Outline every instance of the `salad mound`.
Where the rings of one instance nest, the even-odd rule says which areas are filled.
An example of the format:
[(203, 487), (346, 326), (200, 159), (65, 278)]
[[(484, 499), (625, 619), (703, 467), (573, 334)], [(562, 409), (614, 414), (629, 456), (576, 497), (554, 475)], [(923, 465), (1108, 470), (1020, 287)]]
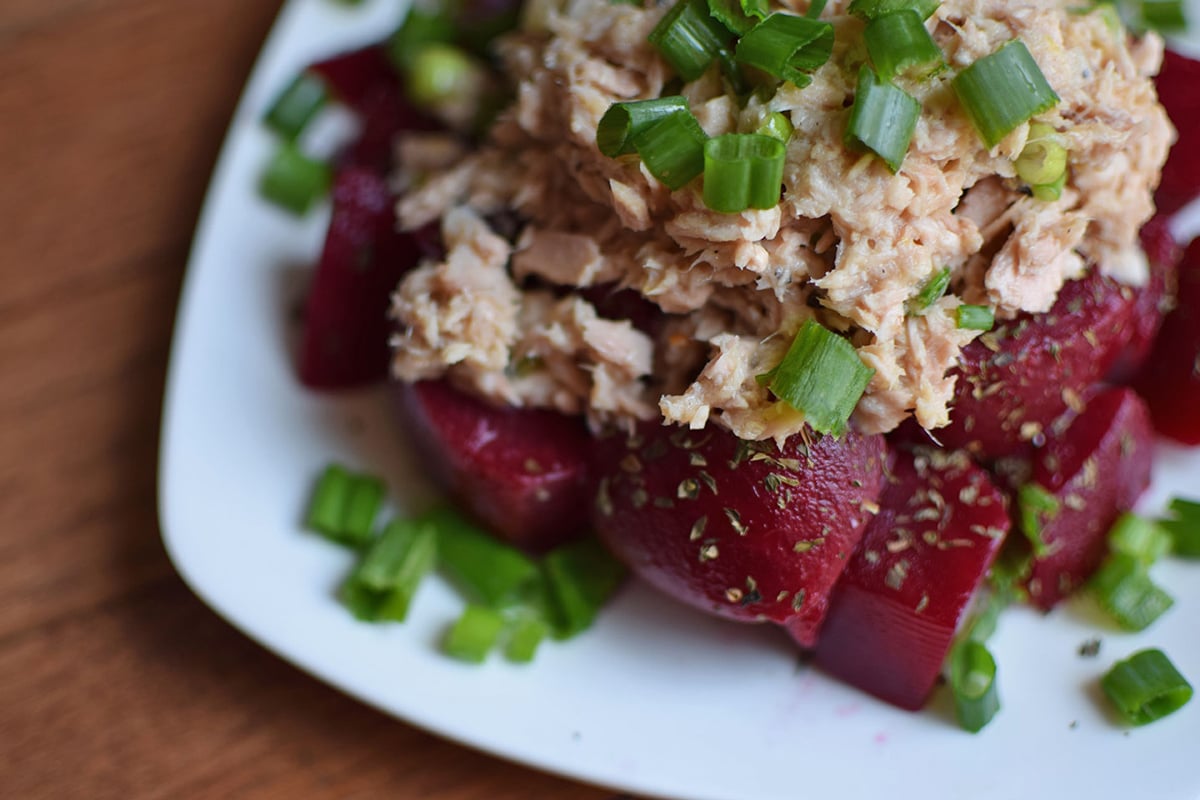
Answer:
[[(682, 81), (648, 38), (670, 8), (574, 0), (564, 4), (530, 4), (523, 28), (498, 41), (503, 76), (515, 98), (475, 149), (450, 134), (413, 134), (399, 142), (400, 223), (410, 231), (440, 221), (446, 257), (424, 263), (402, 282), (394, 298), (394, 375), (406, 382), (447, 376), (455, 385), (497, 403), (586, 414), (593, 426), (657, 419), (698, 429), (713, 421), (743, 439), (783, 441), (806, 423), (755, 378), (779, 364), (799, 327), (810, 318), (846, 335), (873, 374), (854, 416), (865, 433), (891, 431), (911, 414), (927, 430), (950, 422), (957, 360), (980, 331), (958, 325), (961, 304), (985, 305), (1001, 320), (1050, 309), (1064, 283), (1094, 270), (1134, 288), (1149, 280), (1137, 230), (1153, 213), (1152, 193), (1174, 134), (1150, 80), (1163, 56), (1158, 36), (1129, 37), (1102, 12), (1081, 13), (1058, 0), (947, 0), (925, 22), (947, 67), (931, 76), (894, 79), (922, 107), (907, 153), (895, 174), (884, 160), (846, 143), (845, 134), (866, 53), (863, 20), (835, 1), (820, 14), (833, 28), (832, 55), (804, 85), (760, 81), (756, 91), (740, 93), (716, 63), (691, 81)], [(680, 94), (706, 135), (756, 132), (778, 111), (795, 131), (787, 141), (781, 200), (775, 207), (723, 214), (705, 207), (699, 179), (672, 191), (635, 156), (606, 157), (597, 147), (597, 126), (614, 103), (654, 98)], [(954, 76), (1013, 40), (1023, 42), (1060, 101), (989, 148), (954, 93)], [(1048, 135), (1068, 156), (1065, 180), (1057, 200), (1039, 199), (1017, 171), (1022, 154)], [(660, 312), (653, 327), (609, 318), (594, 292), (631, 289)], [(916, 314), (912, 303), (928, 283), (948, 267), (950, 291)]]

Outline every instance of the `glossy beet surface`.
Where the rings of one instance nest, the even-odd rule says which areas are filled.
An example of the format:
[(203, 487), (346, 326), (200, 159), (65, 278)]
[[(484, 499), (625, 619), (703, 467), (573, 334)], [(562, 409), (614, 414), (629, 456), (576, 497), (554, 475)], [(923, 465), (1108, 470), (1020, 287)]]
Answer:
[(1051, 423), (1082, 397), (1091, 386), (1107, 374), (1133, 334), (1133, 291), (1093, 271), (1082, 279), (1065, 284), (1049, 313), (1021, 316), (976, 339), (963, 350), (949, 426), (932, 432), (947, 449), (965, 449), (982, 459), (1027, 453)]
[(1161, 212), (1168, 213), (1181, 207), (1200, 194), (1200, 62), (1168, 50), (1157, 83), (1159, 96), (1178, 132), (1179, 138), (1171, 150), (1155, 200)]
[(816, 653), (817, 664), (839, 678), (900, 707), (914, 710), (922, 706), (935, 684), (956, 632), (1010, 527), (1004, 496), (962, 451), (949, 455), (936, 451), (915, 456), (899, 452), (882, 496), (880, 513), (872, 520), (834, 592)]
[(1035, 460), (1031, 480), (1054, 496), (1057, 510), (1040, 516), (1040, 538), (1047, 552), (1035, 557), (1027, 586), (1032, 604), (1047, 610), (1085, 582), (1107, 554), (1107, 533), (1121, 512), (1131, 509), (1149, 484), (1153, 454), (1153, 432), (1145, 403), (1131, 389), (1111, 389), (1096, 395), (1062, 435), (1052, 439)]
[(591, 440), (581, 418), (562, 415), (552, 411), (493, 407), (440, 381), (399, 386), (400, 411), (431, 472), (450, 493), (492, 531), (513, 544), (534, 550), (546, 549), (585, 532), (592, 495), (587, 459)]
[(1142, 246), (1148, 258), (1150, 272), (1149, 281), (1145, 287), (1135, 290), (1132, 325), (1130, 339), (1111, 369), (1108, 380), (1121, 383), (1127, 382), (1137, 374), (1148, 357), (1166, 313), (1173, 306), (1179, 265), (1182, 251), (1169, 230), (1169, 219), (1161, 215), (1155, 217), (1142, 228), (1140, 236)]
[(700, 609), (737, 620), (792, 622), (803, 645), (812, 646), (827, 608), (828, 595), (860, 537), (883, 481), (884, 438), (851, 433), (840, 440), (822, 436), (807, 448), (801, 436), (793, 436), (781, 452), (773, 443), (744, 443), (718, 427), (693, 432), (652, 423), (641, 426), (633, 443), (618, 435), (601, 443), (598, 475), (601, 479), (593, 520), (597, 532), (634, 572), (667, 594)]
[(385, 378), (389, 362), (388, 338), (391, 328), (387, 313), (391, 294), (402, 275), (418, 262), (418, 248), (412, 236), (394, 231), (393, 199), (384, 179), (371, 170), (349, 166), (338, 173), (334, 182), (332, 218), (307, 301), (299, 371), (300, 380), (309, 387), (328, 389), (345, 388)]
[(1200, 445), (1200, 239), (1196, 239), (1187, 250), (1179, 274), (1177, 308), (1167, 316), (1137, 385), (1148, 402), (1156, 430), (1185, 444)]

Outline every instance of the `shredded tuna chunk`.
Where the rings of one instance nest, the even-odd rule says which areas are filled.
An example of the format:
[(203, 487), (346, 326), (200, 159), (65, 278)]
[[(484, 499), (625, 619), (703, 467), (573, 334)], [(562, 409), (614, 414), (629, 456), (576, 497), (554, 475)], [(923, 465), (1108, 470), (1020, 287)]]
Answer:
[[(694, 428), (717, 423), (746, 439), (785, 438), (803, 428), (803, 414), (778, 402), (755, 378), (779, 362), (799, 324), (812, 318), (849, 337), (874, 374), (853, 419), (864, 432), (887, 432), (912, 415), (928, 430), (947, 424), (959, 352), (978, 332), (956, 328), (954, 308), (963, 302), (989, 305), (1000, 318), (1049, 309), (1061, 286), (1092, 266), (1135, 286), (1147, 279), (1136, 233), (1153, 212), (1152, 195), (1173, 134), (1150, 81), (1162, 58), (1162, 42), (1151, 33), (1139, 39), (1109, 29), (1103, 14), (1078, 12), (1065, 0), (945, 0), (926, 23), (950, 69), (923, 82), (899, 81), (923, 107), (909, 151), (895, 175), (872, 154), (846, 147), (845, 130), (861, 61), (863, 22), (847, 13), (848, 0), (832, 0), (822, 15), (835, 26), (834, 55), (803, 89), (786, 82), (770, 97), (758, 92), (739, 102), (716, 66), (679, 89), (707, 135), (755, 131), (773, 111), (787, 115), (797, 132), (788, 142), (780, 206), (724, 215), (704, 207), (700, 179), (674, 192), (657, 181), (636, 155), (607, 158), (595, 147), (596, 124), (614, 102), (661, 96), (675, 76), (646, 38), (668, 6), (613, 4), (606, 0), (540, 0), (527, 4), (525, 26), (498, 42), (503, 72), (515, 98), (476, 151), (457, 153), (452, 142), (427, 134), (401, 143), (399, 223), (408, 230), (442, 218), (447, 258), (415, 269), (397, 290), (392, 311), (403, 331), (395, 337), (394, 373), (405, 381), (443, 375), (497, 402), (583, 413), (596, 427), (655, 417)], [(950, 82), (957, 72), (1015, 38), (1025, 43), (1061, 101), (1036, 120), (1056, 128), (1069, 150), (1069, 175), (1060, 199), (1048, 202), (1029, 196), (1013, 165), (1029, 137), (1029, 124), (1020, 125), (993, 149), (986, 148), (955, 97)], [(633, 290), (662, 313), (653, 324), (589, 302), (581, 290), (601, 284)], [(944, 267), (951, 269), (953, 293), (916, 314), (911, 299)], [(514, 214), (521, 229), (508, 242), (484, 221)], [(806, 2), (775, 6), (802, 14)]]

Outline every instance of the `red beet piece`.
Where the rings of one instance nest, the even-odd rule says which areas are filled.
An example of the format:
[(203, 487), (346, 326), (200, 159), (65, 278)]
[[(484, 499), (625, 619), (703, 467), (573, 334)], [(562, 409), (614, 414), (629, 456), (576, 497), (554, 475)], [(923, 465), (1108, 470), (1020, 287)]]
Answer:
[(1146, 287), (1134, 290), (1133, 321), (1131, 338), (1110, 371), (1107, 379), (1116, 383), (1126, 383), (1137, 374), (1148, 357), (1165, 315), (1172, 304), (1177, 280), (1177, 271), (1182, 252), (1169, 229), (1169, 218), (1158, 214), (1141, 229), (1141, 244), (1149, 260), (1150, 277)]
[[(988, 459), (1029, 453), (1041, 434), (1096, 382), (1106, 375), (1133, 333), (1133, 292), (1094, 270), (1082, 279), (1065, 284), (1049, 313), (1021, 316), (970, 343), (962, 352), (950, 425), (932, 433), (948, 449), (966, 449), (977, 457)], [(904, 435), (911, 440), (928, 442), (923, 432), (917, 439), (911, 429)]]
[(381, 86), (391, 85), (400, 93), (399, 77), (382, 46), (375, 45), (337, 55), (329, 59), (313, 64), (310, 69), (323, 77), (333, 93), (344, 103), (361, 113), (371, 94)]
[(383, 178), (370, 169), (349, 166), (338, 173), (333, 188), (333, 213), (323, 250), (308, 298), (299, 369), (300, 381), (312, 388), (332, 389), (356, 386), (386, 377), (389, 360), (388, 336), (392, 327), (387, 315), (391, 293), (402, 275), (417, 263), (420, 254), (412, 236), (394, 231), (394, 201)]
[(1167, 50), (1162, 69), (1157, 79), (1158, 94), (1180, 136), (1170, 152), (1156, 197), (1156, 202), (1161, 213), (1169, 213), (1185, 205), (1200, 194), (1200, 91), (1196, 90), (1200, 82), (1200, 62)]
[(705, 611), (735, 620), (790, 622), (803, 645), (814, 645), (827, 608), (828, 595), (870, 518), (866, 506), (876, 501), (883, 481), (884, 438), (850, 433), (839, 440), (826, 435), (806, 446), (802, 436), (793, 436), (781, 451), (772, 442), (743, 443), (724, 430), (687, 431), (652, 423), (640, 426), (633, 441), (617, 435), (601, 443), (597, 473), (600, 480), (593, 523), (601, 538), (634, 572), (666, 594)]
[(497, 408), (454, 388), (443, 380), (400, 386), (400, 412), (437, 481), (488, 528), (512, 544), (531, 550), (545, 550), (574, 538), (586, 531), (592, 492), (589, 476), (588, 455), (591, 439), (582, 419), (546, 410)]
[(1148, 403), (1155, 427), (1163, 434), (1186, 444), (1200, 444), (1200, 239), (1196, 239), (1187, 249), (1179, 275), (1177, 307), (1167, 316), (1137, 385)]
[(1096, 395), (1062, 435), (1051, 440), (1034, 461), (1031, 480), (1055, 497), (1058, 511), (1041, 515), (1040, 538), (1047, 552), (1035, 557), (1027, 584), (1031, 602), (1046, 611), (1083, 584), (1099, 565), (1108, 551), (1107, 534), (1120, 514), (1132, 508), (1149, 484), (1153, 454), (1153, 434), (1147, 407), (1133, 390), (1112, 388)]
[(1005, 497), (964, 452), (923, 451), (916, 456), (900, 452), (881, 498), (881, 512), (871, 521), (833, 595), (816, 654), (816, 662), (829, 673), (892, 704), (911, 710), (921, 708), (936, 683), (947, 653), (978, 588), (999, 551), (1010, 526)]

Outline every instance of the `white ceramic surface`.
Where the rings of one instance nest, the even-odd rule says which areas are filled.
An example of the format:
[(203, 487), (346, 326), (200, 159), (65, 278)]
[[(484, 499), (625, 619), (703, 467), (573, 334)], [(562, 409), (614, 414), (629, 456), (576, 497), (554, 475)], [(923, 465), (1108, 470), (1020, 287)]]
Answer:
[[(1086, 603), (1071, 603), (1044, 618), (1023, 609), (1006, 615), (994, 642), (1005, 709), (983, 733), (973, 737), (955, 728), (942, 695), (922, 714), (893, 709), (804, 666), (777, 632), (709, 620), (634, 585), (625, 590), (590, 633), (567, 645), (546, 644), (533, 665), (517, 668), (497, 658), (482, 668), (463, 666), (438, 654), (435, 641), (462, 603), (436, 578), (421, 588), (407, 625), (368, 625), (355, 622), (333, 596), (351, 561), (345, 551), (303, 531), (298, 522), (312, 478), (332, 458), (389, 476), (399, 508), (417, 508), (432, 496), (388, 414), (385, 393), (376, 390), (331, 397), (307, 393), (293, 379), (288, 317), (319, 246), (327, 211), (300, 224), (257, 200), (254, 179), (273, 143), (256, 121), (273, 94), (298, 68), (317, 57), (380, 38), (399, 20), (399, 3), (378, 0), (351, 11), (326, 0), (291, 0), (271, 35), (237, 112), (200, 222), (177, 324), (163, 427), (160, 490), (161, 521), (168, 553), (190, 587), (232, 624), (294, 664), (371, 705), (449, 738), (548, 770), (646, 795), (704, 800), (851, 798), (1149, 798), (1200, 799), (1200, 698), (1172, 718), (1132, 732), (1112, 718), (1098, 699), (1097, 679), (1114, 660), (1144, 646), (1162, 646), (1185, 674), (1200, 682), (1200, 567), (1171, 560), (1156, 569), (1159, 581), (1177, 596), (1177, 606), (1147, 632), (1135, 636), (1098, 628)], [(1148, 509), (1175, 492), (1200, 496), (1200, 453), (1163, 446)], [(1078, 645), (1097, 634), (1104, 640), (1099, 658), (1080, 658)]]

